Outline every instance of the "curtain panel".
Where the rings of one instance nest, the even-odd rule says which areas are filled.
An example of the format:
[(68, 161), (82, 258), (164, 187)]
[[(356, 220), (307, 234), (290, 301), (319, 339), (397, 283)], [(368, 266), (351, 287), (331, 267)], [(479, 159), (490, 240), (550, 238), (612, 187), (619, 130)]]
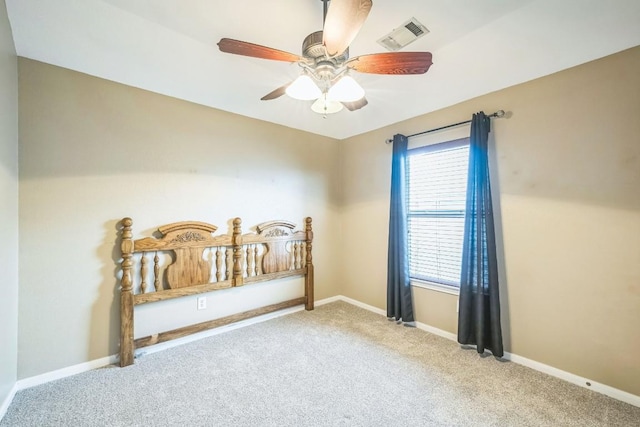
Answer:
[(473, 115), (471, 126), (466, 211), (459, 300), (458, 343), (476, 345), (478, 353), (483, 353), (487, 348), (496, 357), (503, 357), (503, 348), (500, 315), (500, 305), (495, 232), (488, 161), (488, 137), (490, 130), (490, 119), (482, 111)]
[(391, 178), (390, 211), (388, 250), (387, 301), (387, 317), (406, 323), (413, 324), (414, 320), (413, 304), (409, 276), (407, 220), (407, 171), (406, 164), (408, 141), (406, 136), (398, 134), (393, 137), (393, 148)]

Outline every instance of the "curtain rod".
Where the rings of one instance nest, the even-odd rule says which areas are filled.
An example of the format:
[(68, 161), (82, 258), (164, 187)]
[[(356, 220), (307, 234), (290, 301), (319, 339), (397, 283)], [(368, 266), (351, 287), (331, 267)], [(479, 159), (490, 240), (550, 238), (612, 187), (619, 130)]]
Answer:
[[(407, 138), (413, 137), (442, 130), (466, 124), (471, 123), (471, 120), (467, 120), (460, 122), (456, 123), (439, 127), (410, 135), (407, 136)], [(493, 117), (497, 118), (501, 118), (505, 116), (504, 110), (499, 110), (486, 117), (492, 118)], [(393, 139), (387, 139), (384, 143), (389, 144), (393, 142)]]

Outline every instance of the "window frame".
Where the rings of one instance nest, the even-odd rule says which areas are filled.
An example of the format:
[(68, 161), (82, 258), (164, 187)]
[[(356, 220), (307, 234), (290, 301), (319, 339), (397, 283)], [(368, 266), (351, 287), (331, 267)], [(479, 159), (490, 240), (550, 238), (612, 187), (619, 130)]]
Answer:
[[(448, 150), (470, 145), (470, 137), (466, 136), (465, 137), (439, 142), (429, 144), (411, 148), (407, 152), (407, 162), (409, 161), (409, 157), (415, 155)], [(432, 290), (454, 295), (459, 295), (459, 290), (460, 284), (454, 285), (424, 279), (410, 276), (410, 285), (413, 286)], [(409, 221), (410, 216), (412, 216), (409, 203), (410, 173), (410, 169), (407, 164), (406, 172), (407, 194), (407, 226)], [(465, 199), (465, 207), (463, 211), (456, 210), (453, 215), (445, 215), (445, 217), (454, 217), (458, 218), (463, 217), (463, 222), (466, 215), (466, 196)], [(406, 255), (410, 256), (410, 251), (408, 250)], [(468, 170), (466, 176), (468, 183)]]

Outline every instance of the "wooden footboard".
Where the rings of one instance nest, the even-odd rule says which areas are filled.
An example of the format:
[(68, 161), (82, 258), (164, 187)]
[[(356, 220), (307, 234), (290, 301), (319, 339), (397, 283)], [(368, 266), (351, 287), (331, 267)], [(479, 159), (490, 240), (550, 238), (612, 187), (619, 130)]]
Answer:
[[(312, 259), (312, 219), (307, 217), (303, 231), (295, 231), (295, 224), (285, 221), (271, 221), (257, 225), (255, 233), (242, 234), (240, 218), (234, 218), (232, 234), (213, 236), (218, 227), (207, 223), (191, 221), (168, 224), (158, 228), (159, 238), (150, 237), (134, 240), (132, 230), (133, 222), (131, 218), (123, 218), (121, 247), (122, 255), (120, 366), (127, 366), (133, 363), (135, 349), (155, 344), (300, 304), (304, 304), (306, 310), (314, 310), (314, 271)], [(143, 304), (223, 289), (294, 276), (305, 276), (304, 297), (185, 327), (134, 340), (134, 306)]]

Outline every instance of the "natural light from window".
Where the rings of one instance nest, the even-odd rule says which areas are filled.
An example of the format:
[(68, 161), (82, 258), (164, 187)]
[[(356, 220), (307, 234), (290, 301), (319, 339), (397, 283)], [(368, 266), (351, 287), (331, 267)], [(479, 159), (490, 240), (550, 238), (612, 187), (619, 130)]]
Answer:
[(466, 196), (468, 157), (469, 148), (468, 139), (463, 139), (410, 150), (407, 163), (408, 169), (408, 207), (409, 259), (410, 275), (412, 279), (453, 287), (459, 287), (460, 279)]

